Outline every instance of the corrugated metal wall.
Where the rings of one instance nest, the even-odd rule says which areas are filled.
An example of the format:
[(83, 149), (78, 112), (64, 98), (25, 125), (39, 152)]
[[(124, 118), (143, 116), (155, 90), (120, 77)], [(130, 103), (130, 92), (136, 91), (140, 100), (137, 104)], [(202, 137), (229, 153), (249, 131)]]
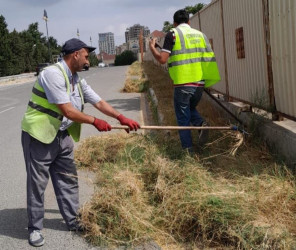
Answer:
[[(263, 24), (263, 9), (262, 1), (231, 0), (223, 1), (223, 11), (225, 34), (226, 57), (228, 68), (228, 75), (229, 95), (235, 98), (246, 101), (251, 103), (262, 102), (262, 100), (254, 100), (259, 98), (266, 99), (269, 104), (268, 95), (268, 87), (266, 51)], [(241, 27), (243, 27), (245, 58), (239, 60), (237, 56), (236, 39), (236, 29)]]
[(192, 18), (191, 16), (190, 22), (190, 26), (198, 30), (201, 30), (200, 26), (199, 17), (199, 13), (196, 13)]
[(296, 22), (296, 0), (286, 0), (282, 1), (276, 0), (269, 0), (271, 45), (272, 62), (273, 78), (275, 94), (275, 101), (277, 110), (290, 116), (296, 117), (296, 60), (296, 32), (295, 28)]
[(213, 44), (213, 48), (216, 58), (217, 63), (218, 65), (221, 78), (221, 81), (214, 86), (215, 89), (219, 91), (224, 93), (226, 92), (225, 71), (224, 53), (223, 36), (223, 32), (221, 18), (221, 6), (220, 1), (217, 1), (200, 13), (201, 31), (206, 35), (209, 40), (212, 39)]
[[(296, 18), (296, 0), (216, 0), (191, 18), (191, 26), (205, 33), (208, 38), (213, 40), (213, 45), (221, 77), (221, 82), (213, 86), (212, 88), (226, 95), (235, 99), (250, 103), (256, 106), (260, 105), (267, 109), (271, 107), (275, 99), (276, 111), (296, 120), (296, 47), (296, 32), (295, 28)], [(237, 53), (236, 30), (243, 27), (245, 58), (238, 59)]]

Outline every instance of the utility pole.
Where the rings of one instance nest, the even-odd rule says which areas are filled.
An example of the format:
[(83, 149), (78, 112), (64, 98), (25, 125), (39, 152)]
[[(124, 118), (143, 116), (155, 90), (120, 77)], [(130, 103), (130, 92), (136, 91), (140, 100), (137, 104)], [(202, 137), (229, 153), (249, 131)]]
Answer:
[(78, 40), (80, 35), (79, 33), (79, 29), (77, 27), (77, 34)]
[(47, 38), (48, 48), (49, 58), (49, 62), (53, 61), (51, 59), (50, 45), (49, 42), (48, 30), (48, 26), (47, 24), (48, 18), (46, 10), (44, 8), (44, 12), (43, 19), (45, 20), (47, 33)]
[(90, 44), (92, 47), (92, 39), (90, 35)]
[(143, 31), (141, 28), (140, 33), (139, 40), (139, 44), (141, 56), (141, 64), (143, 61)]

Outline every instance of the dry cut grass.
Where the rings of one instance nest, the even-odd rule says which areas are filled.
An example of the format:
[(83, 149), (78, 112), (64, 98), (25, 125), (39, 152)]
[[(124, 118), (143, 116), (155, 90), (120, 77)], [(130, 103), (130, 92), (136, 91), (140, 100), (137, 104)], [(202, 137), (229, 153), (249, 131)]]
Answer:
[[(158, 132), (145, 136), (137, 134), (120, 134), (86, 139), (76, 151), (75, 156), (78, 166), (94, 170), (97, 174), (97, 189), (91, 200), (81, 208), (81, 222), (87, 229), (85, 236), (92, 244), (113, 246), (118, 245), (134, 246), (145, 241), (155, 240), (163, 249), (203, 249), (213, 247), (219, 249), (294, 249), (296, 245), (296, 191), (295, 178), (283, 163), (277, 162), (263, 143), (257, 144), (249, 137), (233, 156), (231, 152), (237, 140), (233, 132), (212, 131), (210, 135), (209, 143), (199, 153), (192, 157), (182, 151), (177, 133), (166, 134)], [(159, 101), (158, 108), (165, 116), (163, 125), (175, 125), (172, 98), (173, 91), (170, 80), (165, 72), (152, 64), (146, 63), (141, 65), (149, 81), (149, 86), (153, 88)], [(213, 109), (211, 105), (203, 101), (198, 105), (198, 109), (211, 125), (226, 125), (222, 115)]]
[(143, 70), (141, 63), (140, 64), (137, 60), (136, 62), (129, 66), (127, 73), (126, 79), (124, 84), (124, 88), (121, 90), (124, 92), (132, 93), (135, 92), (142, 92), (146, 90), (147, 86), (148, 83)]
[[(223, 247), (243, 249), (287, 249), (295, 244), (296, 224), (295, 218), (296, 205), (295, 179), (283, 166), (269, 165), (270, 171), (253, 176), (235, 175), (230, 178), (219, 176), (206, 168), (200, 160), (177, 152), (178, 141), (135, 134), (131, 135), (120, 134), (109, 136), (88, 138), (76, 152), (75, 158), (81, 167), (92, 167), (97, 172), (97, 190), (91, 200), (81, 208), (81, 222), (87, 229), (86, 237), (95, 245), (136, 245), (143, 241), (154, 240), (164, 248), (181, 249), (185, 246), (198, 247)], [(96, 152), (89, 161), (88, 148), (96, 148)], [(110, 156), (110, 160), (103, 160), (106, 156), (106, 152)], [(111, 147), (113, 152), (107, 152)]]

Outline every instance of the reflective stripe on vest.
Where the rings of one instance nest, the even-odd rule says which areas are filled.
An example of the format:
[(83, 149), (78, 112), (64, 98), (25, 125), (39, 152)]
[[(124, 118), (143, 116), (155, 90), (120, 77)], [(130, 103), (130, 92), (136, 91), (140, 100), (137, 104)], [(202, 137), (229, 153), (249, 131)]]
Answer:
[(43, 113), (45, 113), (61, 121), (63, 120), (63, 115), (60, 114), (54, 111), (47, 108), (45, 108), (42, 106), (32, 102), (33, 101), (29, 101), (28, 106), (30, 106), (30, 107), (39, 111)]
[(190, 59), (178, 61), (173, 62), (168, 64), (169, 66), (170, 67), (177, 66), (181, 65), (194, 63), (199, 62), (216, 62), (216, 59), (214, 58), (192, 58), (194, 59)]
[(43, 92), (39, 90), (36, 88), (35, 89), (35, 85), (32, 90), (33, 93), (38, 96), (42, 98), (47, 99), (45, 92)]
[(214, 84), (220, 80), (220, 77), (217, 65), (215, 56), (212, 50), (208, 40), (204, 34), (200, 32), (187, 26), (178, 26), (176, 29), (172, 29), (175, 33), (176, 38), (174, 46), (169, 58), (168, 66), (170, 75), (175, 85), (195, 82), (199, 82), (201, 80), (205, 80), (205, 87), (208, 87)]

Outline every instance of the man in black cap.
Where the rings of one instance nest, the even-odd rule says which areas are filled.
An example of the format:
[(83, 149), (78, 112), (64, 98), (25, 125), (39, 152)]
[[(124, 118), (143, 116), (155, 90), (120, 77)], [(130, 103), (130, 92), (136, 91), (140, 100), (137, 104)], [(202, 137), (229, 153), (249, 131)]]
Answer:
[(77, 220), (77, 212), (79, 205), (78, 184), (76, 167), (74, 162), (73, 145), (72, 137), (75, 141), (79, 141), (82, 122), (94, 125), (100, 131), (111, 131), (111, 126), (105, 121), (84, 113), (83, 112), (84, 103), (90, 103), (101, 112), (111, 117), (115, 118), (123, 125), (127, 125), (130, 130), (136, 130), (141, 127), (137, 122), (125, 117), (116, 110), (105, 101), (96, 93), (91, 88), (84, 79), (80, 79), (77, 73), (81, 71), (84, 67), (89, 66), (88, 55), (96, 48), (88, 46), (83, 42), (78, 39), (74, 38), (67, 41), (62, 47), (63, 59), (62, 61), (46, 68), (40, 73), (32, 91), (32, 95), (25, 114), (22, 121), (22, 144), (23, 148), (27, 174), (27, 207), (28, 219), (29, 243), (34, 246), (42, 246), (44, 243), (44, 239), (41, 233), (43, 227), (44, 209), (44, 193), (48, 182), (49, 174), (51, 177), (59, 208), (69, 230), (80, 230)]

